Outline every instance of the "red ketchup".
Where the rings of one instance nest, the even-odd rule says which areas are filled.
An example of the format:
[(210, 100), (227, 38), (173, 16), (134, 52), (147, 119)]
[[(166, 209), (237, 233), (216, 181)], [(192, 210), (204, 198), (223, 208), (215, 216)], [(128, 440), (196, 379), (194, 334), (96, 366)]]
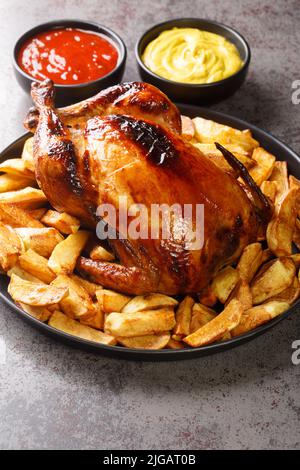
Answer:
[(117, 48), (109, 39), (102, 35), (92, 32), (69, 28), (52, 30), (40, 33), (26, 41), (20, 51), (18, 58), (18, 64), (26, 73), (39, 80), (44, 80), (46, 77), (52, 79), (54, 83), (68, 85), (79, 84), (89, 82), (104, 76), (111, 72), (117, 65), (119, 54)]

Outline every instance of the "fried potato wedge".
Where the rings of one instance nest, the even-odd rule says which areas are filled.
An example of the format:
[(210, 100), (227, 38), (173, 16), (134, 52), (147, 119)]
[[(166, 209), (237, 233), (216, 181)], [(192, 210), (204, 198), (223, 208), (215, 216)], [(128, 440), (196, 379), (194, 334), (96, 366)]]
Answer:
[(156, 350), (163, 349), (168, 343), (170, 339), (170, 332), (165, 332), (167, 333), (163, 333), (155, 335), (147, 335), (136, 337), (118, 337), (117, 340), (118, 343), (128, 348), (137, 349), (149, 349)]
[(60, 303), (61, 311), (71, 318), (81, 318), (83, 315), (95, 313), (94, 310), (94, 306), (90, 297), (86, 290), (78, 283), (75, 279), (63, 274), (60, 274), (55, 278), (51, 284), (53, 286), (66, 289), (68, 290), (68, 295), (63, 298)]
[(28, 281), (33, 282), (40, 284), (42, 281), (28, 272), (21, 268), (19, 264), (17, 263), (16, 265), (9, 270), (6, 274), (10, 277), (14, 274), (18, 276), (18, 277)]
[(30, 248), (40, 255), (49, 258), (49, 257), (58, 243), (59, 243), (63, 240), (63, 236), (54, 228), (16, 228), (15, 231), (20, 236), (23, 241), (26, 250), (30, 249)]
[(176, 312), (175, 316), (176, 322), (175, 326), (173, 330), (173, 334), (177, 337), (183, 337), (189, 335), (190, 331), (190, 325), (192, 314), (192, 309), (195, 302), (193, 298), (189, 296), (186, 296), (179, 305)]
[(80, 223), (78, 219), (64, 212), (61, 213), (54, 210), (48, 210), (44, 216), (42, 217), (41, 222), (48, 226), (56, 228), (60, 232), (64, 234), (73, 234), (78, 231), (80, 227)]
[(31, 249), (28, 250), (19, 257), (19, 262), (20, 266), (24, 271), (28, 272), (41, 281), (47, 284), (49, 284), (54, 280), (56, 276), (53, 272), (48, 266), (48, 262), (47, 258), (43, 257)]
[(93, 308), (85, 314), (80, 316), (79, 319), (80, 323), (100, 330), (103, 330), (104, 326), (104, 313), (100, 307), (99, 303), (95, 302), (92, 306)]
[(197, 347), (206, 345), (223, 338), (226, 333), (231, 331), (239, 324), (243, 311), (242, 305), (239, 301), (234, 299), (227, 306), (222, 312), (210, 321), (190, 335), (183, 339), (184, 342), (193, 347)]
[(272, 297), (267, 301), (279, 301), (286, 302), (290, 305), (291, 305), (299, 298), (300, 292), (300, 285), (297, 277), (296, 275), (292, 283), (289, 287), (273, 297)]
[(173, 309), (167, 308), (162, 308), (162, 309), (143, 311), (144, 312), (128, 313), (121, 313), (113, 312), (106, 317), (104, 331), (117, 337), (131, 337), (156, 334), (171, 330), (175, 325), (175, 317)]
[(48, 321), (51, 316), (53, 312), (46, 307), (40, 307), (28, 305), (20, 302), (18, 304), (24, 311), (40, 321), (44, 322)]
[(182, 136), (188, 140), (190, 140), (194, 137), (195, 133), (195, 129), (194, 124), (191, 118), (187, 117), (188, 116), (181, 115), (182, 131)]
[(0, 220), (2, 223), (6, 223), (14, 227), (21, 227), (40, 228), (44, 227), (42, 223), (38, 220), (34, 219), (28, 212), (15, 204), (7, 203), (3, 203), (5, 204), (0, 204)]
[(249, 283), (251, 282), (255, 274), (262, 263), (263, 253), (262, 247), (260, 243), (254, 243), (247, 245), (244, 249), (237, 265), (237, 270), (241, 279)]
[(33, 153), (33, 137), (31, 137), (26, 140), (23, 148), (22, 155), (21, 157), (25, 164), (26, 168), (34, 173), (35, 169)]
[(92, 260), (109, 261), (113, 261), (115, 258), (114, 254), (110, 252), (101, 246), (99, 245), (93, 248), (90, 253), (90, 257)]
[(217, 313), (212, 309), (206, 306), (199, 303), (195, 303), (192, 310), (192, 316), (190, 324), (190, 333), (193, 333), (217, 316)]
[(293, 235), (293, 242), (300, 251), (300, 221), (297, 217), (295, 224), (295, 227)]
[(171, 307), (175, 307), (178, 305), (178, 301), (173, 298), (163, 294), (146, 294), (148, 295), (135, 296), (123, 307), (122, 312), (125, 313), (133, 313), (148, 310), (162, 308)]
[(87, 291), (91, 298), (95, 298), (96, 296), (96, 292), (97, 290), (101, 290), (101, 286), (83, 278), (82, 277), (75, 274), (71, 274), (70, 277), (78, 283)]
[(230, 301), (234, 299), (238, 300), (242, 305), (244, 310), (250, 309), (253, 305), (253, 299), (251, 289), (249, 285), (246, 281), (241, 279), (242, 280), (239, 280), (237, 284), (231, 293), (225, 304), (226, 307)]
[[(199, 150), (207, 157), (214, 161), (214, 163), (225, 171), (235, 174), (233, 169), (227, 162), (220, 151), (215, 147), (215, 144), (194, 143), (193, 145)], [(226, 149), (233, 153), (236, 158), (249, 170), (255, 166), (256, 166), (256, 162), (248, 156), (248, 152), (244, 152), (240, 149), (233, 145), (227, 145)]]
[(25, 211), (33, 218), (37, 220), (40, 220), (47, 211), (47, 209), (42, 207), (40, 208)]
[(276, 206), (281, 200), (285, 195), (289, 189), (288, 173), (287, 166), (287, 162), (283, 161), (276, 161), (274, 165), (272, 173), (269, 178), (269, 180), (275, 182), (277, 187), (275, 203), (275, 209), (276, 211)]
[(193, 119), (194, 124), (195, 128), (195, 135), (196, 139), (200, 142), (207, 143), (212, 143), (216, 141), (226, 146), (226, 144), (236, 145), (245, 151), (252, 152), (259, 144), (252, 136), (251, 132), (248, 130), (241, 131), (218, 123), (216, 122), (199, 117)]
[(181, 342), (183, 341), (178, 341), (172, 338), (170, 338), (166, 346), (167, 349), (183, 349), (185, 346), (185, 344)]
[(230, 294), (236, 285), (239, 279), (239, 272), (231, 266), (228, 266), (223, 269), (217, 273), (212, 282), (212, 289), (218, 299), (221, 303), (225, 303)]
[(253, 150), (252, 159), (257, 162), (257, 165), (252, 168), (249, 172), (255, 182), (259, 187), (266, 180), (271, 176), (274, 166), (276, 160), (275, 156), (271, 154), (261, 147), (258, 147)]
[(295, 265), (291, 258), (285, 257), (270, 261), (263, 266), (254, 279), (251, 284), (251, 290), (253, 298), (253, 304), (256, 305), (265, 302), (266, 300), (279, 294), (292, 285), (296, 272)]
[(0, 175), (0, 193), (10, 192), (18, 190), (21, 190), (29, 186), (33, 182), (27, 178), (22, 177), (14, 175), (6, 174), (2, 174), (4, 175)]
[(300, 198), (300, 188), (294, 188), (287, 192), (281, 202), (276, 215), (270, 222), (268, 225), (266, 234), (268, 246), (277, 257), (292, 255), (292, 243), (296, 225), (297, 213), (297, 205)]
[(0, 172), (2, 172), (13, 175), (26, 178), (35, 181), (35, 176), (34, 172), (28, 169), (26, 165), (24, 160), (20, 158), (12, 158), (0, 163)]
[(85, 325), (83, 325), (77, 321), (70, 318), (58, 311), (55, 311), (51, 317), (48, 324), (53, 327), (64, 332), (69, 334), (75, 336), (94, 342), (100, 343), (108, 345), (116, 345), (116, 340), (114, 337)]
[(289, 305), (287, 302), (275, 301), (271, 301), (261, 305), (253, 307), (243, 313), (239, 324), (231, 332), (231, 336), (235, 337), (252, 330), (271, 320), (282, 313), (288, 309)]
[(26, 188), (14, 191), (9, 191), (4, 193), (0, 193), (0, 203), (11, 203), (15, 204), (24, 209), (34, 209), (39, 207), (47, 202), (46, 196), (44, 194), (40, 189), (29, 187), (24, 187)]
[(76, 233), (68, 236), (68, 237), (56, 245), (48, 261), (48, 267), (57, 274), (71, 274), (74, 270), (77, 260), (86, 244), (90, 235), (90, 232), (81, 230)]
[(0, 267), (2, 271), (6, 272), (14, 266), (17, 262), (19, 257), (24, 250), (24, 246), (22, 241), (12, 227), (0, 224)]
[(261, 185), (261, 189), (264, 195), (268, 197), (272, 203), (275, 203), (277, 191), (277, 186), (275, 181), (263, 181), (263, 183)]
[(131, 297), (106, 289), (100, 289), (96, 291), (96, 296), (99, 303), (101, 309), (106, 313), (121, 312), (122, 310), (131, 299)]
[(45, 306), (55, 304), (60, 302), (64, 298), (68, 295), (68, 289), (59, 287), (52, 286), (47, 285), (43, 283), (38, 284), (33, 282), (27, 281), (19, 277), (12, 273), (10, 280), (8, 291), (12, 298), (17, 302), (21, 302), (29, 305), (36, 306)]

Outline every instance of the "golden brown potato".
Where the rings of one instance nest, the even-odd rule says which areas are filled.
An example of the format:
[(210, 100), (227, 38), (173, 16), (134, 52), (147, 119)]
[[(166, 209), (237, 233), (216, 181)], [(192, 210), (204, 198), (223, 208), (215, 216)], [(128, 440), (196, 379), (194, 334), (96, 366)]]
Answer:
[(96, 296), (96, 292), (97, 290), (101, 290), (101, 286), (85, 279), (75, 274), (71, 274), (70, 277), (77, 282), (87, 291), (91, 298), (95, 298)]
[(19, 263), (16, 263), (8, 272), (7, 270), (7, 275), (10, 277), (14, 274), (18, 276), (18, 277), (28, 281), (33, 282), (40, 284), (42, 281), (36, 277), (26, 271), (20, 267)]
[(118, 337), (117, 342), (124, 346), (128, 348), (137, 349), (149, 349), (156, 350), (163, 349), (168, 343), (170, 339), (170, 332), (165, 332), (167, 333), (163, 333), (155, 335), (147, 335), (136, 337)]
[(27, 168), (34, 173), (35, 169), (33, 154), (33, 137), (29, 137), (25, 142), (23, 149), (22, 155), (21, 157), (25, 164), (26, 168)]
[(269, 179), (270, 181), (274, 181), (276, 184), (277, 189), (275, 203), (275, 211), (276, 209), (277, 203), (279, 203), (289, 189), (288, 173), (287, 168), (287, 162), (280, 161), (276, 161), (274, 165), (274, 167)]
[(166, 346), (166, 348), (171, 349), (182, 349), (186, 346), (180, 341), (175, 340), (172, 338), (170, 338)]
[(12, 268), (16, 264), (21, 253), (23, 252), (24, 248), (22, 241), (15, 231), (11, 227), (4, 225), (0, 223), (0, 266), (1, 270), (5, 272)]
[(239, 301), (242, 305), (243, 306), (243, 310), (247, 310), (251, 308), (253, 305), (253, 301), (251, 289), (249, 285), (245, 280), (241, 279), (237, 284), (227, 300), (225, 304), (225, 306), (233, 299), (235, 299)]
[(175, 326), (173, 330), (173, 334), (177, 337), (183, 337), (189, 335), (190, 331), (190, 325), (192, 314), (192, 309), (195, 302), (193, 298), (187, 295), (179, 305), (176, 312), (175, 316), (176, 322)]
[(171, 330), (175, 324), (175, 320), (174, 311), (169, 308), (161, 308), (163, 309), (152, 310), (134, 313), (119, 313), (113, 312), (106, 317), (104, 331), (117, 337), (131, 337), (156, 334)]
[(288, 191), (282, 199), (276, 215), (268, 225), (266, 234), (268, 246), (277, 257), (292, 255), (292, 243), (296, 225), (297, 213), (297, 205), (300, 198), (300, 188), (295, 188)]
[(131, 297), (122, 294), (106, 289), (100, 289), (96, 291), (96, 296), (99, 303), (101, 309), (106, 313), (117, 312), (121, 312), (124, 307), (131, 299)]
[(300, 249), (300, 220), (297, 218), (295, 223), (295, 227), (293, 235), (293, 242), (296, 246), (299, 251)]
[(31, 249), (28, 250), (19, 257), (19, 262), (20, 266), (24, 271), (28, 272), (40, 280), (47, 284), (49, 284), (55, 279), (56, 275), (51, 270), (48, 266), (48, 262), (47, 258), (43, 257), (35, 252)]
[(40, 307), (28, 305), (20, 302), (18, 304), (24, 311), (40, 321), (44, 322), (48, 321), (51, 316), (53, 312), (46, 307)]
[(239, 272), (231, 266), (228, 266), (223, 269), (217, 273), (212, 282), (211, 286), (214, 293), (221, 303), (225, 303), (230, 294), (236, 285), (239, 279)]
[(8, 291), (12, 298), (17, 302), (21, 302), (29, 305), (36, 306), (46, 306), (58, 303), (64, 298), (68, 295), (68, 289), (44, 284), (44, 283), (37, 284), (20, 278), (14, 274), (12, 274), (8, 288)]
[(234, 299), (227, 306), (221, 313), (214, 318), (208, 323), (201, 327), (196, 331), (183, 339), (184, 342), (193, 347), (197, 347), (209, 344), (222, 338), (223, 338), (226, 333), (231, 331), (239, 324), (243, 311), (242, 305), (239, 301)]
[(15, 204), (7, 203), (3, 203), (5, 204), (0, 204), (0, 222), (8, 224), (14, 227), (21, 227), (40, 228), (44, 228), (43, 224), (38, 220), (34, 219), (28, 212)]
[(199, 303), (197, 303), (193, 305), (192, 316), (190, 326), (190, 333), (193, 333), (217, 316), (217, 314), (214, 310)]
[(47, 201), (46, 197), (43, 192), (39, 189), (34, 188), (30, 187), (26, 187), (23, 189), (1, 193), (0, 194), (0, 203), (10, 203), (15, 204), (24, 209), (35, 209), (44, 205)]
[(64, 212), (61, 213), (54, 210), (48, 210), (41, 220), (45, 225), (50, 226), (55, 228), (59, 231), (64, 234), (72, 234), (76, 233), (79, 229), (80, 223), (78, 219)]
[(33, 218), (37, 220), (40, 220), (47, 211), (47, 209), (43, 207), (31, 210), (29, 210), (25, 211)]
[(92, 260), (109, 261), (113, 261), (115, 258), (114, 254), (108, 251), (104, 248), (102, 246), (98, 245), (93, 248), (90, 253), (90, 257)]
[[(34, 180), (35, 182), (35, 177), (34, 172), (28, 169), (24, 160), (20, 158), (12, 158), (0, 163), (0, 172), (3, 172), (8, 174), (17, 176), (29, 179), (30, 180)], [(30, 183), (27, 184), (30, 185)]]
[(289, 303), (289, 305), (291, 305), (299, 298), (300, 292), (300, 287), (298, 279), (296, 275), (292, 283), (289, 287), (273, 297), (270, 298), (269, 301), (281, 301)]
[(101, 308), (98, 302), (96, 302), (92, 304), (92, 309), (85, 314), (81, 315), (79, 318), (80, 323), (100, 330), (103, 330), (104, 326), (104, 313)]
[(289, 304), (285, 302), (271, 301), (252, 308), (244, 312), (241, 318), (241, 320), (237, 327), (231, 331), (232, 336), (238, 336), (251, 330), (269, 321), (279, 315), (286, 310), (289, 306)]
[(116, 340), (114, 337), (85, 325), (83, 325), (75, 320), (68, 317), (59, 311), (55, 311), (51, 317), (49, 321), (49, 325), (55, 328), (71, 335), (79, 337), (90, 341), (104, 344), (109, 345), (116, 345)]
[(275, 181), (263, 181), (263, 182), (261, 185), (261, 189), (264, 195), (268, 197), (271, 201), (273, 203), (275, 203), (277, 191), (277, 186)]
[(146, 295), (133, 297), (123, 308), (122, 311), (124, 313), (133, 313), (146, 310), (169, 307), (175, 307), (178, 305), (178, 301), (171, 297), (163, 294), (148, 294)]
[(65, 239), (56, 245), (48, 261), (48, 267), (57, 274), (71, 274), (74, 270), (77, 260), (86, 244), (90, 235), (90, 232), (81, 230), (76, 233), (70, 235)]
[(272, 173), (274, 166), (276, 160), (274, 156), (265, 150), (261, 146), (254, 149), (252, 156), (252, 159), (257, 162), (257, 165), (248, 171), (258, 186), (262, 185), (262, 183), (270, 177)]
[[(197, 148), (207, 157), (214, 161), (214, 163), (225, 171), (229, 172), (235, 175), (234, 171), (223, 156), (221, 152), (216, 148), (215, 144), (194, 143), (193, 145)], [(244, 151), (233, 145), (226, 145), (226, 149), (233, 153), (236, 158), (249, 170), (255, 166), (256, 166), (256, 162), (249, 157), (248, 152)]]
[(26, 250), (30, 249), (30, 248), (40, 255), (49, 258), (55, 246), (63, 240), (63, 236), (54, 228), (16, 228), (15, 231), (21, 238), (24, 244)]
[(51, 285), (57, 287), (68, 289), (68, 294), (60, 303), (61, 309), (65, 314), (71, 318), (80, 318), (84, 315), (94, 313), (94, 308), (92, 300), (87, 292), (75, 279), (63, 274), (59, 274), (53, 281)]
[(4, 174), (0, 176), (0, 193), (10, 192), (23, 189), (31, 185), (32, 181), (27, 178), (21, 177), (16, 175)]
[(260, 243), (253, 243), (246, 246), (244, 249), (237, 265), (237, 270), (241, 279), (249, 283), (251, 282), (255, 274), (262, 263), (263, 253), (262, 247)]
[(295, 266), (292, 260), (286, 256), (272, 261), (271, 261), (262, 266), (261, 270), (258, 273), (251, 284), (251, 290), (253, 298), (253, 304), (256, 305), (266, 301), (266, 300), (279, 294), (290, 286), (294, 279), (296, 272)]

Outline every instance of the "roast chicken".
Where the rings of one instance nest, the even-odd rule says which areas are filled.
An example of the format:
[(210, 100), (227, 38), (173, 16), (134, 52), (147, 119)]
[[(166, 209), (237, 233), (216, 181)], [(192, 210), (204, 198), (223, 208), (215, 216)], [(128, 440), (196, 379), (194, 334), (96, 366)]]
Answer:
[[(202, 203), (204, 210), (203, 246), (191, 250), (186, 242), (184, 221), (179, 218), (172, 219), (172, 229), (167, 239), (160, 236), (156, 239), (150, 238), (112, 237), (108, 240), (118, 262), (93, 261), (85, 257), (79, 257), (77, 269), (105, 287), (129, 294), (142, 294), (157, 292), (173, 295), (202, 292), (218, 270), (237, 259), (246, 245), (256, 240), (260, 227), (267, 223), (272, 213), (268, 201), (257, 187), (245, 168), (233, 155), (221, 146), (218, 147), (234, 170), (234, 175), (225, 172), (181, 136), (181, 118), (178, 110), (162, 92), (147, 83), (129, 83), (112, 87), (85, 101), (65, 108), (55, 109), (53, 84), (49, 79), (41, 83), (33, 83), (32, 96), (35, 106), (29, 112), (24, 125), (34, 133), (34, 156), (37, 181), (53, 207), (59, 211), (65, 211), (79, 218), (83, 225), (94, 229), (99, 222), (108, 223), (98, 215), (97, 208), (104, 204), (112, 204), (118, 214), (120, 197), (126, 197), (127, 205), (142, 204), (151, 211), (151, 204), (184, 205), (189, 204), (193, 207)], [(116, 234), (121, 232), (117, 217), (113, 228)], [(196, 209), (193, 213), (192, 224), (196, 228)]]

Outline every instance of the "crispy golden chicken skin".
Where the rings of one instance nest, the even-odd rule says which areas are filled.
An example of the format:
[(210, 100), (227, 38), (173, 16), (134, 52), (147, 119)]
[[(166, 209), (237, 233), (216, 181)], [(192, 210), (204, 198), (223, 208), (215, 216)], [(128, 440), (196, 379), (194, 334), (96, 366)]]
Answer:
[[(172, 218), (171, 231), (168, 238), (110, 238), (109, 242), (120, 263), (94, 261), (81, 257), (78, 262), (78, 268), (106, 287), (132, 294), (159, 292), (171, 295), (200, 292), (208, 283), (217, 270), (238, 258), (245, 246), (256, 239), (258, 228), (261, 221), (253, 201), (234, 177), (226, 173), (180, 136), (180, 114), (176, 107), (158, 90), (152, 86), (138, 83), (122, 85), (105, 91), (85, 102), (59, 110), (54, 109), (54, 95), (52, 82), (48, 81), (32, 86), (32, 95), (37, 111), (30, 111), (27, 121), (27, 127), (36, 129), (34, 139), (34, 154), (37, 180), (53, 207), (80, 218), (83, 224), (95, 228), (98, 222), (97, 208), (103, 204), (111, 204), (119, 211), (120, 197), (126, 197), (128, 206), (141, 203), (151, 212), (152, 204), (178, 204), (182, 208), (189, 203), (193, 209), (192, 226), (196, 227), (196, 205), (204, 205), (204, 245), (195, 249), (187, 248), (184, 220), (180, 218)], [(113, 228), (119, 233), (118, 217)], [(258, 204), (262, 196), (258, 189)]]

